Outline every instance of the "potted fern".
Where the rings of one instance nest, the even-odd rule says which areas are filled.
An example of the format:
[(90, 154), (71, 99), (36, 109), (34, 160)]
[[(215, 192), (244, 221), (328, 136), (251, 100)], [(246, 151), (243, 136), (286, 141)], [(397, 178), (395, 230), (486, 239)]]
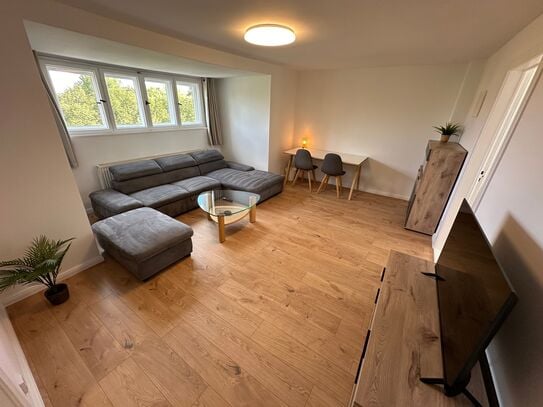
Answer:
[(450, 136), (456, 136), (460, 135), (461, 131), (461, 125), (457, 123), (447, 122), (445, 125), (441, 126), (433, 126), (433, 127), (437, 133), (438, 132), (441, 136), (441, 142), (446, 143), (449, 141)]
[(68, 285), (61, 283), (57, 284), (57, 278), (64, 257), (70, 247), (73, 238), (65, 240), (50, 240), (46, 236), (42, 235), (34, 239), (22, 258), (6, 261), (0, 261), (0, 292), (9, 287), (19, 284), (27, 285), (32, 284), (44, 284), (47, 288), (44, 294), (50, 303), (54, 305), (63, 304), (69, 297)]

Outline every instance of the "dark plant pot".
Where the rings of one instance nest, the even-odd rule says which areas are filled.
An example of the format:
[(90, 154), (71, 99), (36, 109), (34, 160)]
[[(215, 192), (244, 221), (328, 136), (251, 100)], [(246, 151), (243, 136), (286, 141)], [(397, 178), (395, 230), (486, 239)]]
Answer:
[(47, 289), (44, 294), (48, 301), (53, 305), (59, 305), (65, 302), (69, 297), (69, 292), (67, 284), (61, 283), (53, 286)]

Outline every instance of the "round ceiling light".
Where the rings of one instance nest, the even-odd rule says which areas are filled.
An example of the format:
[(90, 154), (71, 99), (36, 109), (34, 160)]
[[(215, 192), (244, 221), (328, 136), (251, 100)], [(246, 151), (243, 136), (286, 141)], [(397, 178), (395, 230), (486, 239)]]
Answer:
[(290, 44), (294, 42), (296, 38), (294, 31), (288, 27), (275, 24), (260, 24), (248, 28), (245, 33), (244, 38), (249, 43), (262, 46), (280, 46)]

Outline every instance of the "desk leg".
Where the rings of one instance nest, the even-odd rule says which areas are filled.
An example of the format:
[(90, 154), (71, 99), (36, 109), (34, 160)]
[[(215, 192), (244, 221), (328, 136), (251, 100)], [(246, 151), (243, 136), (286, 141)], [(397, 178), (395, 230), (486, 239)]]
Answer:
[(294, 157), (294, 156), (291, 155), (288, 162), (285, 177), (284, 182), (284, 186), (286, 186), (286, 185), (289, 180), (290, 173)]
[(348, 200), (352, 200), (352, 197), (355, 187), (358, 189), (360, 173), (361, 171), (361, 164), (359, 164), (356, 168), (356, 170), (352, 180), (352, 183), (349, 195)]
[(218, 215), (218, 223), (219, 239), (220, 243), (223, 243), (225, 240), (225, 224), (224, 215)]
[(256, 205), (253, 205), (250, 209), (250, 223), (255, 223), (256, 221)]

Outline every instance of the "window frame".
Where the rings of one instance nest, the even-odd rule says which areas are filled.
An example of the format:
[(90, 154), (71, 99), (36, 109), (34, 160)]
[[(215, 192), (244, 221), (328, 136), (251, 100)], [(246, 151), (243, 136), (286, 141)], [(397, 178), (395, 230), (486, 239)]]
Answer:
[[(179, 77), (175, 79), (174, 86), (174, 90), (175, 96), (177, 100), (177, 105), (176, 109), (179, 116), (179, 121), (182, 127), (187, 128), (192, 128), (205, 127), (203, 92), (202, 80), (193, 80)], [(197, 91), (196, 94), (196, 99), (194, 103), (197, 115), (195, 116), (199, 119), (198, 121), (185, 124), (182, 121), (180, 110), (180, 105), (178, 100), (177, 83), (186, 84), (194, 86)]]
[[(108, 111), (108, 103), (105, 97), (101, 81), (101, 76), (98, 69), (89, 65), (85, 64), (66, 62), (59, 60), (45, 59), (40, 61), (40, 65), (46, 81), (49, 88), (61, 113), (67, 129), (70, 135), (87, 135), (94, 134), (99, 135), (111, 133), (112, 125), (111, 117)], [(67, 72), (80, 71), (92, 73), (97, 102), (103, 123), (103, 127), (91, 127), (69, 128), (64, 118), (64, 113), (60, 105), (57, 93), (54, 87), (53, 80), (49, 73), (48, 67), (56, 68)]]
[[(205, 111), (202, 78), (170, 73), (144, 70), (121, 66), (38, 53), (38, 63), (43, 74), (57, 104), (60, 104), (47, 69), (48, 65), (68, 70), (73, 69), (93, 72), (98, 99), (106, 101), (101, 104), (105, 128), (97, 129), (67, 129), (70, 137), (111, 135), (124, 134), (136, 134), (158, 132), (203, 129), (208, 129), (205, 117)], [(105, 74), (136, 78), (136, 90), (144, 124), (143, 126), (117, 127), (105, 79)], [(170, 83), (172, 107), (169, 112), (174, 114), (175, 123), (153, 125), (145, 83), (146, 79)], [(195, 105), (199, 122), (184, 124), (181, 119), (177, 89), (177, 82), (193, 85), (196, 89), (196, 95)]]
[[(177, 98), (174, 86), (175, 80), (171, 76), (154, 74), (141, 74), (141, 81), (143, 85), (145, 92), (146, 106), (149, 110), (149, 119), (151, 123), (151, 127), (154, 129), (173, 129), (171, 128), (179, 129), (181, 123), (180, 116), (178, 113), (177, 104)], [(152, 116), (150, 110), (148, 98), (147, 89), (145, 82), (146, 80), (160, 82), (165, 82), (169, 88), (169, 93), (167, 89), (169, 104), (169, 112), (175, 123), (159, 124), (154, 124), (152, 121)]]
[[(146, 105), (145, 101), (146, 95), (142, 92), (140, 80), (138, 73), (127, 70), (100, 68), (99, 70), (104, 89), (107, 95), (107, 101), (106, 103), (111, 114), (112, 120), (112, 126), (111, 127), (113, 131), (121, 133), (128, 133), (137, 132), (142, 130), (148, 128), (148, 119), (145, 110)], [(117, 125), (111, 102), (106, 80), (106, 76), (134, 79), (137, 102), (141, 115), (142, 121), (142, 125), (130, 125), (121, 127)]]

